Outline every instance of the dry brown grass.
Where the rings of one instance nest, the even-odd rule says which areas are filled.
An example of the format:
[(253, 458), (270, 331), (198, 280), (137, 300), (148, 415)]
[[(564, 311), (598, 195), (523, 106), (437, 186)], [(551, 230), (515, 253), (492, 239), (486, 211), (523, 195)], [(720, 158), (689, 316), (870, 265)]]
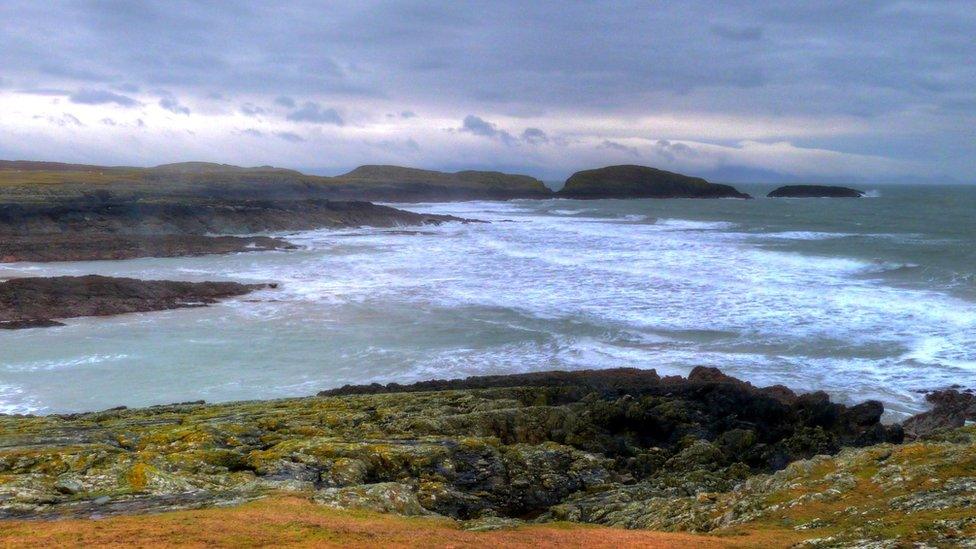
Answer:
[(30, 521), (0, 522), (0, 542), (5, 547), (264, 547), (450, 547), (454, 548), (509, 547), (568, 547), (607, 548), (642, 547), (653, 548), (786, 547), (797, 540), (790, 532), (748, 532), (730, 537), (721, 537), (629, 530), (566, 524), (530, 525), (511, 530), (476, 532), (460, 530), (455, 522), (447, 519), (409, 518), (371, 513), (334, 511), (297, 497), (279, 497), (250, 503), (236, 507), (174, 512), (152, 515), (116, 517), (100, 520)]

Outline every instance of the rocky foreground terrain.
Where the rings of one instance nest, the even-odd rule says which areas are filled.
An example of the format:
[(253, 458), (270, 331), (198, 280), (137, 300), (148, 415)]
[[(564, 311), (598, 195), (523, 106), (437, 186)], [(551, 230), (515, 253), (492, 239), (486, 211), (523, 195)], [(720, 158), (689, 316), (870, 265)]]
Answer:
[(39, 277), (17, 278), (0, 282), (0, 329), (16, 329), (63, 326), (59, 319), (90, 316), (101, 316), (205, 306), (230, 297), (239, 296), (269, 286), (262, 284), (242, 284), (234, 282), (188, 282), (132, 279), (89, 275), (83, 276)]
[(696, 368), (687, 379), (628, 369), (501, 376), (403, 386), (348, 387), (307, 398), (222, 404), (193, 403), (46, 417), (0, 416), (0, 517), (8, 520), (106, 516), (237, 504), (288, 493), (323, 509), (358, 509), (410, 516), (445, 517), (471, 530), (493, 530), (540, 522), (565, 521), (670, 531), (709, 532), (712, 536), (773, 535), (776, 541), (821, 546), (892, 546), (896, 543), (971, 544), (976, 537), (976, 429), (923, 429), (918, 440), (905, 444), (902, 426), (881, 424), (882, 405), (873, 401), (850, 407), (832, 403), (821, 393), (798, 395), (783, 386), (759, 389), (708, 368)]

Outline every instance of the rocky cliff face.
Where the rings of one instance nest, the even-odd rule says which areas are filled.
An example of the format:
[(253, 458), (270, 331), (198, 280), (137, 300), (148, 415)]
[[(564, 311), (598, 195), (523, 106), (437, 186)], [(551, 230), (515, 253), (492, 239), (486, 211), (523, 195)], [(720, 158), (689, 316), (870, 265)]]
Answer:
[(813, 198), (822, 197), (845, 198), (859, 198), (865, 196), (864, 192), (850, 188), (835, 186), (811, 185), (792, 185), (780, 187), (768, 193), (767, 197), (780, 198)]
[(567, 180), (564, 187), (557, 193), (558, 197), (582, 199), (617, 198), (752, 198), (728, 185), (714, 184), (700, 178), (691, 177), (644, 166), (630, 165), (621, 165), (577, 172)]

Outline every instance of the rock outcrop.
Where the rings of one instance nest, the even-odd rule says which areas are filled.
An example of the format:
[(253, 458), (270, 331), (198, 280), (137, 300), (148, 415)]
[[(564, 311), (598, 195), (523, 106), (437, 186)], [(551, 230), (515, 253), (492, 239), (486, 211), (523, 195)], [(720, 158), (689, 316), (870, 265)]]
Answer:
[(462, 519), (533, 516), (585, 494), (649, 482), (677, 498), (731, 489), (750, 475), (780, 469), (790, 461), (838, 451), (841, 447), (900, 440), (900, 429), (879, 424), (880, 405), (873, 403), (852, 407), (831, 403), (820, 395), (797, 395), (779, 388), (763, 390), (701, 368), (688, 378), (660, 377), (652, 371), (621, 369), (472, 379), (450, 383), (438, 391), (419, 385), (400, 392), (383, 392), (374, 387), (365, 395), (346, 387), (339, 396), (209, 405), (189, 404), (44, 417), (0, 417), (0, 517), (47, 517), (151, 510), (156, 506), (171, 508), (184, 498), (188, 507), (251, 498), (271, 489), (310, 493), (323, 504), (381, 509), (412, 514), (437, 514)]
[(282, 239), (263, 236), (240, 237), (236, 236), (172, 235), (149, 235), (100, 233), (90, 234), (68, 232), (52, 234), (38, 234), (23, 236), (8, 236), (0, 238), (0, 263), (31, 262), (118, 260), (145, 257), (177, 257), (295, 249), (295, 246)]
[(933, 405), (933, 409), (914, 416), (905, 421), (904, 426), (906, 435), (911, 439), (918, 439), (935, 435), (941, 431), (959, 428), (976, 421), (976, 394), (971, 390), (961, 391), (956, 388), (931, 392), (926, 395), (926, 400)]
[(564, 187), (556, 193), (558, 197), (580, 199), (625, 198), (752, 198), (728, 185), (710, 183), (702, 178), (692, 177), (644, 166), (632, 165), (620, 165), (576, 172), (567, 180)]
[(864, 196), (864, 192), (850, 188), (837, 186), (811, 185), (790, 185), (780, 187), (770, 192), (767, 196), (774, 198), (817, 198), (821, 197), (840, 198), (860, 198)]
[(267, 286), (255, 284), (241, 284), (233, 282), (186, 282), (141, 280), (90, 275), (81, 277), (18, 278), (0, 282), (0, 329), (17, 329), (63, 325), (55, 319), (91, 316), (102, 316), (204, 306), (215, 303), (221, 299), (242, 295)]
[(433, 224), (463, 219), (445, 215), (420, 214), (365, 202), (353, 202), (322, 200), (288, 201), (263, 200), (198, 202), (151, 202), (115, 200), (110, 197), (96, 197), (91, 199), (28, 204), (0, 204), (0, 236), (72, 233), (98, 233), (156, 235), (164, 234), (191, 235), (223, 234), (228, 235), (266, 232), (366, 226), (386, 227)]

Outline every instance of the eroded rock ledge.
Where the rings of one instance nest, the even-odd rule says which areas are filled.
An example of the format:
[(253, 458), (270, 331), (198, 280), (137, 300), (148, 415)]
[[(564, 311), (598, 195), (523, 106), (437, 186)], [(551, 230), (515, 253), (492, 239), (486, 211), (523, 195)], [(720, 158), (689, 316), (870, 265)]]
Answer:
[(232, 282), (187, 282), (131, 279), (90, 275), (77, 277), (69, 276), (42, 278), (17, 278), (0, 283), (0, 329), (12, 329), (59, 326), (57, 319), (91, 316), (102, 316), (204, 306), (215, 303), (221, 299), (242, 295), (267, 286), (263, 284), (243, 284)]

